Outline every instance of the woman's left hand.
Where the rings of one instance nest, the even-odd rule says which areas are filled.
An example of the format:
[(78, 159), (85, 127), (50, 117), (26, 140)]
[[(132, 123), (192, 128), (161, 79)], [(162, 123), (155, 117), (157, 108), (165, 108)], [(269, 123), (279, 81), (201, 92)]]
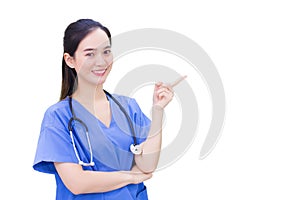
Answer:
[(174, 95), (174, 93), (172, 87), (166, 84), (164, 84), (161, 82), (155, 84), (153, 98), (153, 104), (154, 106), (158, 106), (162, 108), (165, 108), (172, 99)]

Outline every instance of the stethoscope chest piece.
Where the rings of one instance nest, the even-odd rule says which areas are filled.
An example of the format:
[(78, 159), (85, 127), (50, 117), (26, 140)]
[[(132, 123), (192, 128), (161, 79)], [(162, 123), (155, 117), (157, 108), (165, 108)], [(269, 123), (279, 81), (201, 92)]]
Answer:
[(131, 144), (130, 147), (131, 152), (136, 155), (140, 155), (142, 153), (142, 149), (140, 145), (137, 145)]

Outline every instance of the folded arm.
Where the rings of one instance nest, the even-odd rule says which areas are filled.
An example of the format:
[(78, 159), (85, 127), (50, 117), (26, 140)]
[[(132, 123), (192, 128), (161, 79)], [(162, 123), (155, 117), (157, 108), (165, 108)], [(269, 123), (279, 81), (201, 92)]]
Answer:
[(54, 163), (56, 169), (60, 177), (67, 188), (74, 194), (95, 193), (106, 192), (114, 190), (125, 186), (129, 184), (137, 184), (151, 178), (153, 174), (145, 174), (141, 172), (135, 167), (130, 171), (119, 171), (111, 172), (93, 171), (83, 170), (79, 164), (71, 163)]

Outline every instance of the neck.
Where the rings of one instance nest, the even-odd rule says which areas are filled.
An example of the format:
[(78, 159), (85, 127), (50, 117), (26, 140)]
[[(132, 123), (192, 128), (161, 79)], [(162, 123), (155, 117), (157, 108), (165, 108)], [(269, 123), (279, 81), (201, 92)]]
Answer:
[(84, 104), (93, 104), (96, 102), (103, 101), (107, 101), (106, 95), (103, 90), (103, 85), (94, 86), (86, 87), (87, 86), (82, 87), (81, 88), (79, 84), (77, 90), (73, 93), (72, 97), (80, 102)]

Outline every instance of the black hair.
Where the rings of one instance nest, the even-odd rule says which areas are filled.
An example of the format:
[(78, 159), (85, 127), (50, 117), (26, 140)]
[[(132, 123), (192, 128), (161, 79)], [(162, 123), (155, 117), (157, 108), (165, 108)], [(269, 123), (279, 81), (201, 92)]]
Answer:
[[(79, 20), (70, 24), (66, 29), (64, 33), (63, 44), (64, 49), (64, 53), (68, 53), (71, 56), (73, 56), (77, 49), (79, 44), (89, 33), (97, 28), (99, 28), (104, 31), (107, 35), (109, 39), (109, 40), (111, 44), (111, 35), (109, 29), (104, 26), (98, 22), (91, 19), (79, 19)], [(61, 100), (73, 94), (73, 93), (77, 88), (77, 74), (74, 68), (70, 68), (66, 63), (63, 56), (62, 63), (62, 81), (60, 99)]]

